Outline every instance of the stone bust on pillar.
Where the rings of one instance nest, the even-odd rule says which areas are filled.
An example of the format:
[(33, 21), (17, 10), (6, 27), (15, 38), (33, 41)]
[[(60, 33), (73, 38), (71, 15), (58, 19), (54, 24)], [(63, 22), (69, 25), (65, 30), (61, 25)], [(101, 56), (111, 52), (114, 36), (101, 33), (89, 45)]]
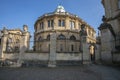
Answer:
[(8, 32), (6, 28), (7, 27), (3, 27), (3, 34), (8, 34)]
[(82, 24), (81, 27), (80, 33), (79, 31), (80, 36), (87, 36), (87, 32), (85, 28), (85, 24)]
[(25, 33), (26, 32), (28, 31), (28, 26), (27, 25), (23, 25), (23, 29)]

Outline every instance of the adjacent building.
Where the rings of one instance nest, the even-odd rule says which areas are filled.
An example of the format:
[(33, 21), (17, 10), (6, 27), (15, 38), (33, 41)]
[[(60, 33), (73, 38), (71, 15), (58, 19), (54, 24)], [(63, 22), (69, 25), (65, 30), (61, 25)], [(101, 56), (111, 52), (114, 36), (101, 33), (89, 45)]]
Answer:
[(120, 0), (102, 0), (102, 3), (105, 10), (105, 16), (103, 16), (103, 22), (98, 29), (100, 30), (101, 34), (101, 59), (105, 62), (111, 63), (114, 62), (120, 62)]

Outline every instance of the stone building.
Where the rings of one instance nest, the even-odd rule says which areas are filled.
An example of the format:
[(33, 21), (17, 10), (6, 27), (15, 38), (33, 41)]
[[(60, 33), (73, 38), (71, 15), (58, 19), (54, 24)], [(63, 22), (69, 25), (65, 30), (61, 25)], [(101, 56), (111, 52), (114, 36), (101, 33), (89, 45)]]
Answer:
[(101, 34), (101, 59), (105, 62), (111, 63), (114, 62), (120, 62), (120, 53), (119, 55), (120, 51), (120, 0), (102, 0), (102, 3), (105, 10), (105, 16), (103, 16), (103, 22), (98, 29), (100, 30)]
[(96, 33), (94, 29), (89, 25), (81, 19), (76, 15), (70, 13), (66, 11), (65, 10), (63, 6), (59, 5), (54, 12), (49, 13), (45, 14), (44, 15), (39, 17), (37, 21), (35, 23), (34, 27), (35, 31), (34, 35), (35, 41), (35, 46), (34, 46), (36, 51), (45, 52), (49, 52), (50, 48), (50, 34), (54, 33), (54, 31), (57, 37), (56, 44), (57, 44), (56, 49), (57, 52), (63, 52), (67, 53), (76, 52), (80, 52), (80, 44), (81, 46), (80, 40), (80, 36), (79, 32), (81, 29), (81, 25), (84, 24), (85, 26), (85, 28), (87, 32), (87, 36), (86, 41), (89, 43), (96, 43), (95, 34)]
[(95, 45), (96, 41), (96, 33), (94, 29), (84, 21), (76, 15), (70, 13), (66, 11), (65, 10), (63, 6), (59, 5), (54, 12), (48, 13), (41, 16), (37, 19), (34, 25), (35, 32), (34, 33), (34, 41), (32, 41), (33, 43), (33, 50), (30, 49), (31, 44), (30, 37), (30, 33), (28, 32), (28, 28), (25, 24), (23, 27), (23, 30), (13, 29), (15, 30), (9, 30), (5, 28), (2, 31), (1, 29), (2, 33), (0, 39), (1, 41), (0, 56), (3, 61), (8, 60), (10, 60), (20, 64), (25, 64), (30, 65), (28, 64), (36, 65), (40, 65), (40, 64), (49, 66), (50, 67), (55, 67), (55, 66), (60, 64), (63, 65), (69, 64), (73, 65), (76, 64), (78, 65), (82, 63), (90, 63), (91, 61), (95, 61), (100, 59), (99, 48), (98, 50), (95, 48), (99, 46)]
[(19, 29), (7, 29), (4, 27), (2, 31), (1, 29), (0, 36), (0, 57), (1, 59), (5, 59), (4, 55), (5, 57), (5, 53), (9, 54), (13, 54), (20, 53), (21, 47), (24, 47), (25, 50), (29, 49), (30, 32), (29, 34), (28, 29), (27, 25), (24, 25), (23, 27), (23, 31)]

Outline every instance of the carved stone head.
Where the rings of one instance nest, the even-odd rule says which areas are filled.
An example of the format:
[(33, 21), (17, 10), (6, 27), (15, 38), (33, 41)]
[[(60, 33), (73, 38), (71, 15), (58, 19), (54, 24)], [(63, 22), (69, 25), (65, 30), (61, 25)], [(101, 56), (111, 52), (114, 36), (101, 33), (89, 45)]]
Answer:
[(27, 25), (23, 25), (23, 29), (26, 33), (28, 30), (28, 26)]

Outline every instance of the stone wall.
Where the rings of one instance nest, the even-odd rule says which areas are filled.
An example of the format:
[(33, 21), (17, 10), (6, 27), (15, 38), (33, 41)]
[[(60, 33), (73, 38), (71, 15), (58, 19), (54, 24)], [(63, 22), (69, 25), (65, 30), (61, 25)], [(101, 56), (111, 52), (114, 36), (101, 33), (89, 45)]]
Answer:
[(59, 60), (66, 60), (64, 61), (69, 60), (82, 60), (81, 55), (81, 53), (57, 53), (56, 59)]
[(113, 62), (120, 62), (120, 53), (114, 53), (113, 56)]
[[(25, 53), (21, 55), (21, 59), (24, 60), (49, 60), (49, 54), (47, 53)], [(82, 58), (81, 53), (56, 53), (57, 55), (56, 56), (56, 60), (81, 60), (81, 56)], [(17, 53), (4, 53), (4, 59), (12, 59), (10, 60), (14, 59), (18, 59), (19, 58), (19, 54)]]

